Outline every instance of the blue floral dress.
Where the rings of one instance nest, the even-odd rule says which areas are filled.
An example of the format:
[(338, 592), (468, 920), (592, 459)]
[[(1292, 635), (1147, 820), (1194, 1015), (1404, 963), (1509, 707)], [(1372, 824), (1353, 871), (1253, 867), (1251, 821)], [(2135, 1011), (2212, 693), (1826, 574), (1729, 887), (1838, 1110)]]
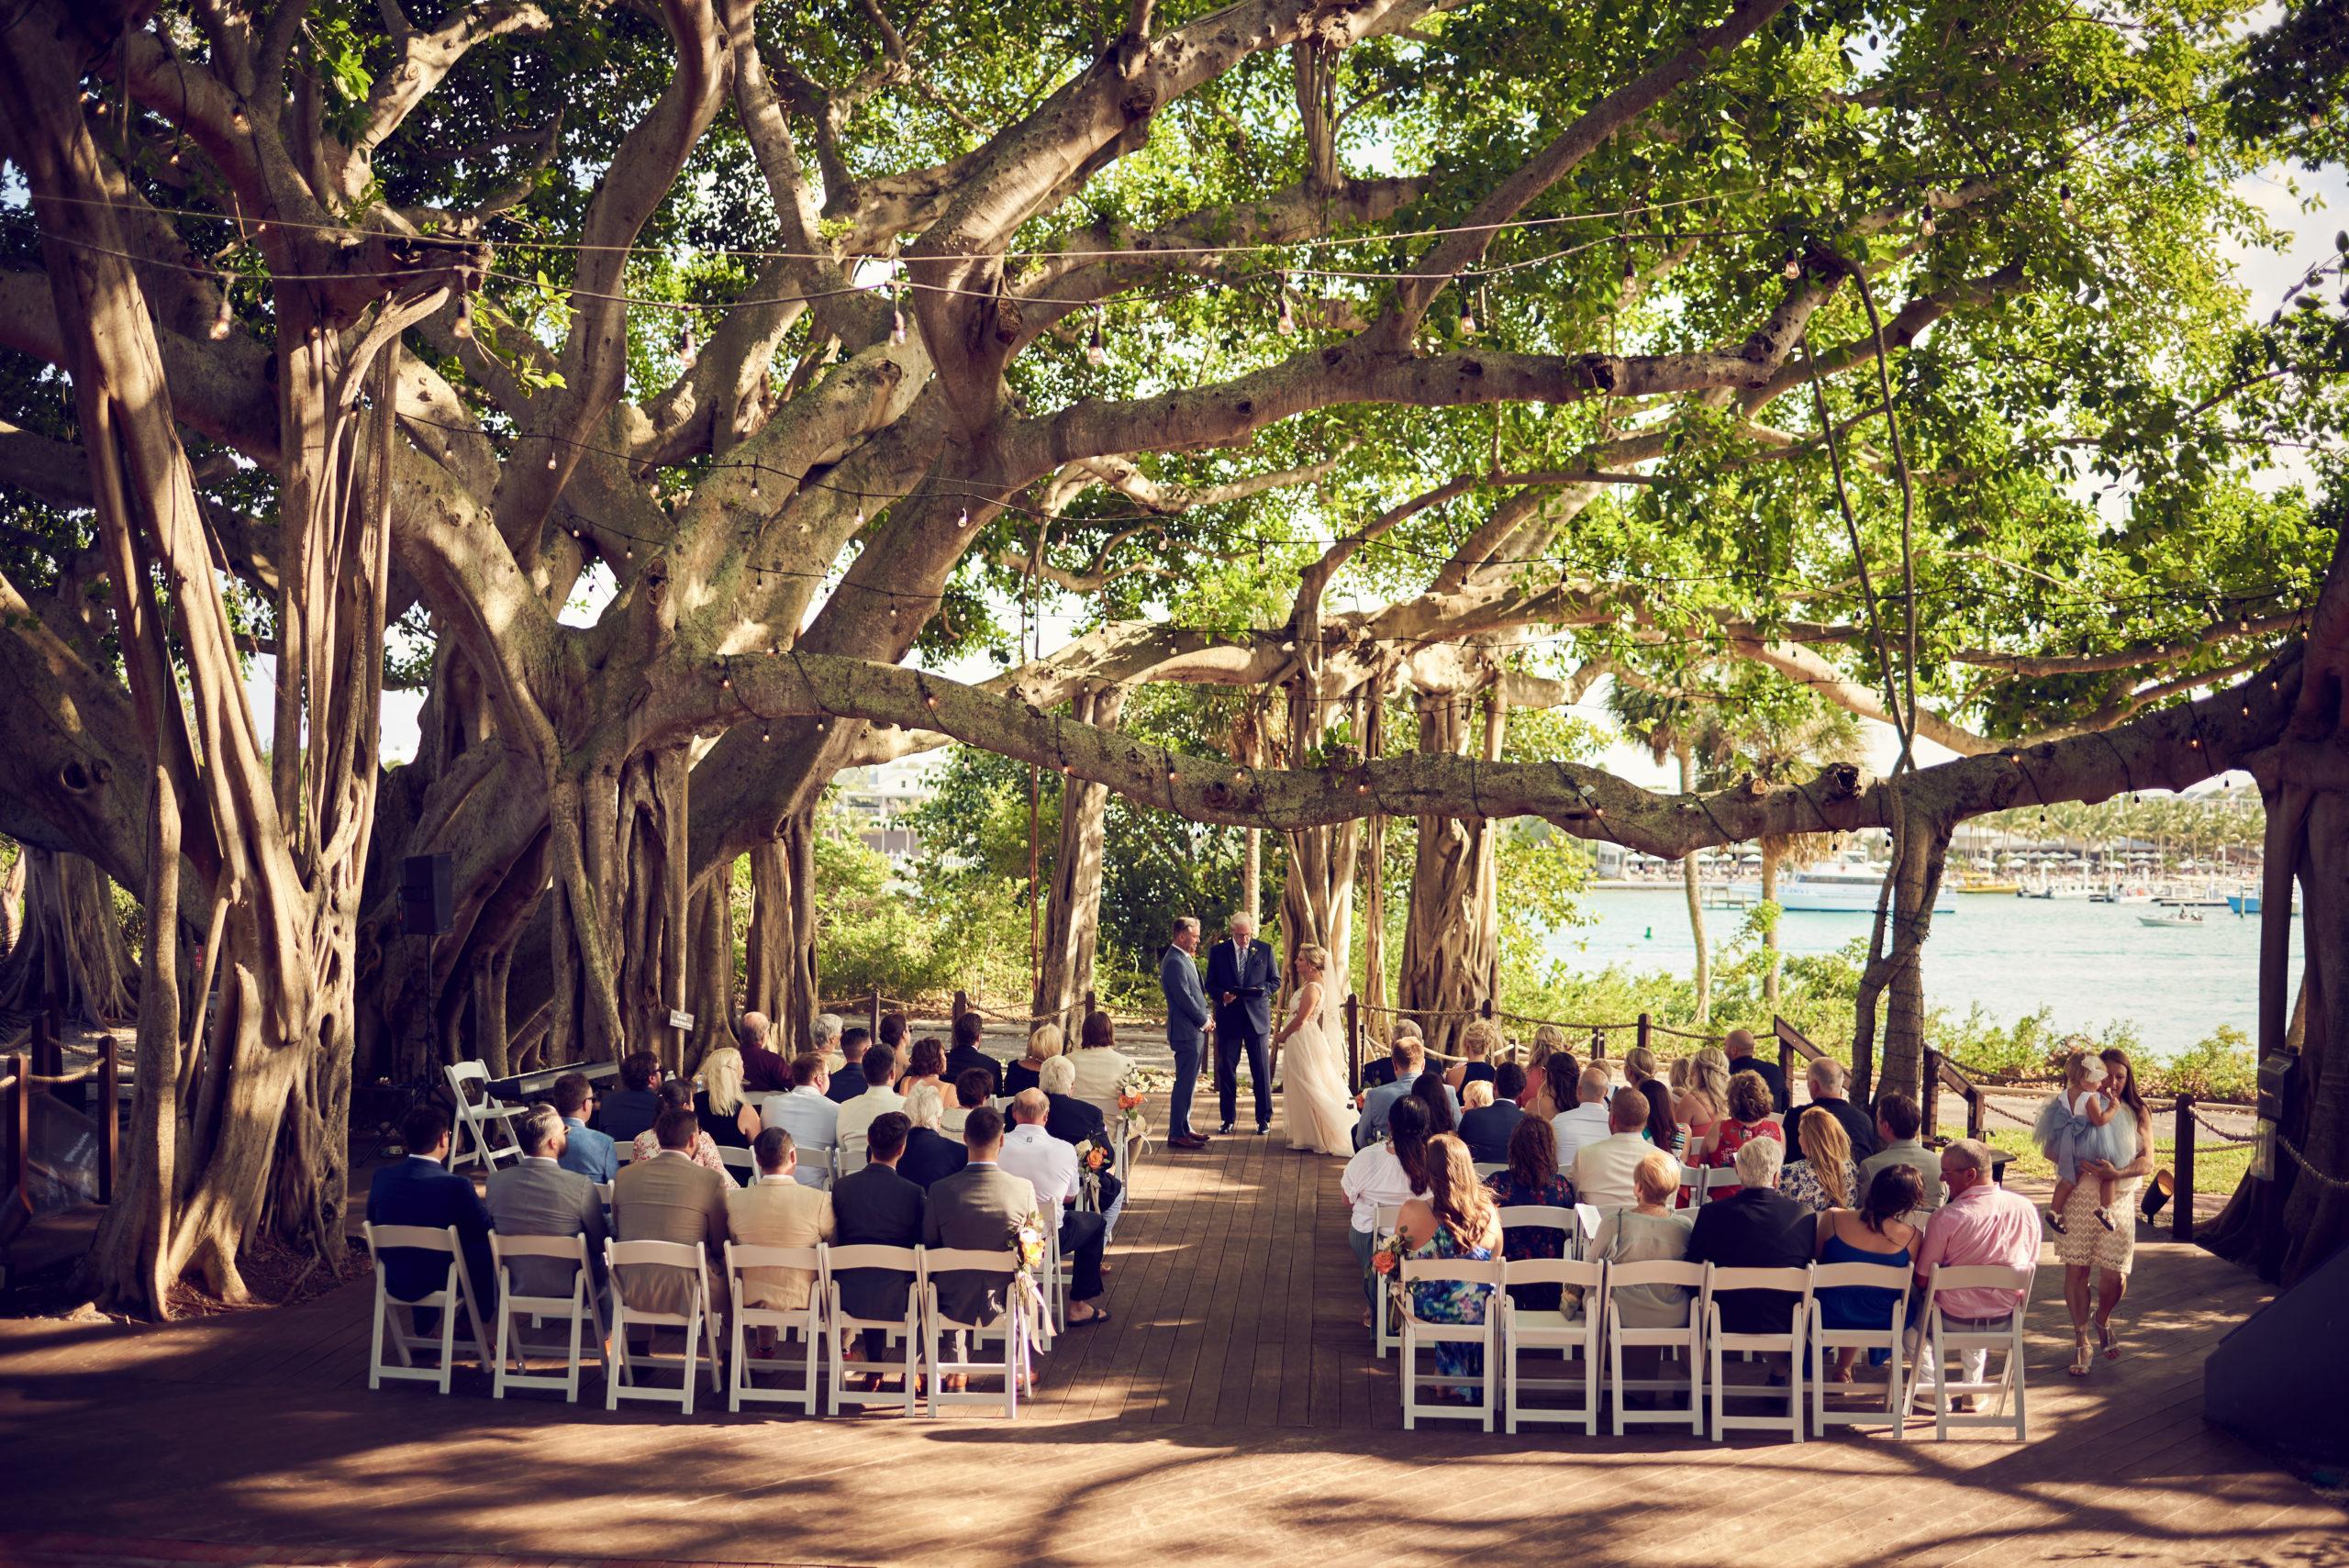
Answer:
[[(1413, 1311), (1420, 1318), (1435, 1322), (1467, 1325), (1486, 1322), (1491, 1287), (1457, 1281), (1435, 1281), (1411, 1284)], [(1411, 1259), (1484, 1262), (1492, 1260), (1492, 1248), (1464, 1246), (1447, 1225), (1440, 1224), (1431, 1240), (1408, 1254)], [(1472, 1379), (1483, 1375), (1483, 1351), (1478, 1346), (1439, 1341), (1434, 1348), (1439, 1376)]]
[[(1573, 1207), (1575, 1197), (1571, 1183), (1563, 1174), (1538, 1187), (1522, 1184), (1506, 1170), (1487, 1175), (1484, 1184), (1498, 1207)], [(1503, 1231), (1503, 1256), (1508, 1261), (1564, 1258), (1567, 1232), (1553, 1228), (1517, 1226)], [(1512, 1286), (1512, 1296), (1523, 1310), (1550, 1311), (1560, 1309), (1561, 1287), (1552, 1283)]]

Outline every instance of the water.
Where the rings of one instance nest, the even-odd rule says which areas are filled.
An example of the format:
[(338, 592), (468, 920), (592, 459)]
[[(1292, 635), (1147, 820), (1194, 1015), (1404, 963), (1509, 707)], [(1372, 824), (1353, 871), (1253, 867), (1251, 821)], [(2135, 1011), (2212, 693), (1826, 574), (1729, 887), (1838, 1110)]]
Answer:
[[(1935, 916), (1922, 960), (1927, 1003), (1961, 1016), (1976, 1003), (1989, 1016), (2009, 1024), (2045, 1006), (2058, 1030), (2090, 1032), (2114, 1020), (2130, 1020), (2147, 1047), (2161, 1056), (2183, 1051), (2226, 1023), (2255, 1037), (2258, 917), (2237, 917), (2222, 906), (2204, 910), (2200, 927), (2150, 930), (2138, 920), (2155, 906), (1961, 894), (1951, 912)], [(1632, 973), (1664, 971), (1685, 977), (1693, 970), (1694, 949), (1682, 892), (1673, 889), (1588, 892), (1580, 902), (1596, 923), (1552, 932), (1549, 953), (1578, 969), (1617, 964)], [(1856, 913), (1787, 913), (1780, 920), (1781, 945), (1787, 953), (1824, 954), (1868, 935), (1869, 917)], [(1742, 927), (1742, 910), (1707, 909), (1707, 929), (1716, 951)], [(2295, 936), (2290, 977), (2297, 985), (2301, 954)]]

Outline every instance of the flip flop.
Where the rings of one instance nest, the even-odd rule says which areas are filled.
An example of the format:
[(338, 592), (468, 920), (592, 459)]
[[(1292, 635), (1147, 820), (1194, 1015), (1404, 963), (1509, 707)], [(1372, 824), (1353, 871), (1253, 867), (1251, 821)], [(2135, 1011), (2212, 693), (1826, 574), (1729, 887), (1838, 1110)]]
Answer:
[(1072, 1329), (1084, 1327), (1088, 1327), (1111, 1320), (1111, 1314), (1105, 1308), (1096, 1307), (1092, 1315), (1082, 1318), (1071, 1318), (1067, 1320), (1067, 1327)]

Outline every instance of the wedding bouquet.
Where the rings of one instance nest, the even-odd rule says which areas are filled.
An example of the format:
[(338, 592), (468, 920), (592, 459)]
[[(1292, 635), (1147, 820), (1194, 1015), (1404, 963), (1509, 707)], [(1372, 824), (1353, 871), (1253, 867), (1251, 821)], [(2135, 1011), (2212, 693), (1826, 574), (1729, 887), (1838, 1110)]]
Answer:
[(1148, 1137), (1148, 1125), (1142, 1110), (1145, 1085), (1140, 1068), (1130, 1071), (1120, 1082), (1117, 1095), (1117, 1104), (1121, 1116), (1122, 1137), (1125, 1141), (1146, 1140)]
[(1371, 1262), (1375, 1273), (1390, 1277), (1399, 1275), (1401, 1265), (1410, 1250), (1400, 1232), (1397, 1230), (1378, 1239), (1375, 1245)]
[(1030, 1216), (1020, 1225), (1017, 1233), (1017, 1244), (1019, 1268), (1022, 1273), (1032, 1275), (1041, 1273), (1047, 1258), (1047, 1233), (1041, 1213), (1031, 1212)]
[(1075, 1147), (1084, 1208), (1098, 1213), (1101, 1207), (1100, 1190), (1101, 1178), (1110, 1168), (1112, 1162), (1109, 1150), (1088, 1139), (1079, 1142)]

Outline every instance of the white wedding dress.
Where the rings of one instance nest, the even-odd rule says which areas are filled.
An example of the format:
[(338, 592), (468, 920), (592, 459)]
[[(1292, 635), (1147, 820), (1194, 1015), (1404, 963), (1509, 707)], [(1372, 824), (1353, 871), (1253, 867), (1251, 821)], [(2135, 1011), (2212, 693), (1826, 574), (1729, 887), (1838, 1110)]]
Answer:
[(1352, 1131), (1356, 1119), (1337, 1030), (1330, 1026), (1323, 987), (1312, 982), (1315, 1013), (1288, 1037), (1282, 1046), (1283, 1112), (1288, 1141), (1292, 1148), (1346, 1157), (1352, 1156)]

